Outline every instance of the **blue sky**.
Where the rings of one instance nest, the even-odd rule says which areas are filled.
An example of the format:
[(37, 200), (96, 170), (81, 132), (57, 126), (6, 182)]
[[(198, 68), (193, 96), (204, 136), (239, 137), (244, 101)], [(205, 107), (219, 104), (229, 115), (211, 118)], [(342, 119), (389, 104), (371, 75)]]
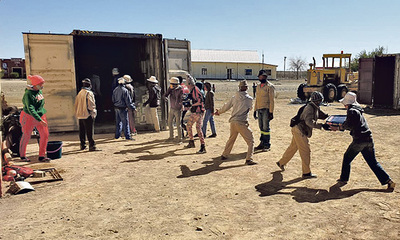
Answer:
[(1, 23), (0, 28), (0, 58), (24, 57), (22, 32), (43, 33), (60, 33), (69, 34), (73, 29), (137, 33), (160, 33), (166, 38), (190, 39), (192, 49), (257, 50), (259, 54), (264, 53), (266, 63), (279, 65), (278, 70), (283, 70), (284, 55), (288, 58), (300, 57), (311, 63), (314, 56), (318, 63), (323, 53), (338, 53), (342, 50), (355, 55), (364, 49), (370, 51), (379, 46), (387, 48), (389, 53), (400, 53), (400, 0), (382, 0), (378, 1), (366, 0), (361, 1), (349, 0), (322, 1), (302, 0), (266, 0), (262, 1), (250, 0), (243, 1), (233, 0), (204, 0), (200, 1), (178, 0), (141, 0), (85, 1), (71, 0), (67, 1), (53, 0), (0, 0)]

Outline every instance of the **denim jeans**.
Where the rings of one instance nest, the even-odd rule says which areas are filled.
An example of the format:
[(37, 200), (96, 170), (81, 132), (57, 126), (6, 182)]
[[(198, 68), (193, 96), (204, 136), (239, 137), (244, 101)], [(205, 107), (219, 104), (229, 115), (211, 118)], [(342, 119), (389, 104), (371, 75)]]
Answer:
[(347, 181), (349, 180), (351, 165), (352, 160), (361, 152), (365, 160), (382, 185), (386, 185), (390, 178), (388, 174), (385, 171), (380, 164), (376, 159), (374, 145), (372, 140), (369, 142), (365, 142), (357, 143), (353, 141), (348, 148), (344, 155), (340, 179), (343, 181)]
[(130, 130), (129, 126), (128, 113), (127, 109), (121, 109), (115, 108), (116, 124), (116, 128), (115, 137), (117, 140), (120, 136), (121, 138), (121, 131), (124, 130), (124, 134), (126, 139), (131, 139)]
[(211, 128), (212, 134), (216, 134), (216, 132), (214, 120), (214, 116), (212, 114), (213, 112), (209, 109), (207, 109), (204, 116), (202, 130), (204, 138), (206, 135), (207, 127), (207, 123), (210, 122), (210, 126)]
[(270, 148), (271, 144), (270, 143), (270, 126), (269, 113), (269, 109), (259, 109), (258, 111), (257, 109), (258, 117), (258, 122), (261, 134), (260, 139), (260, 144), (261, 144), (266, 147)]

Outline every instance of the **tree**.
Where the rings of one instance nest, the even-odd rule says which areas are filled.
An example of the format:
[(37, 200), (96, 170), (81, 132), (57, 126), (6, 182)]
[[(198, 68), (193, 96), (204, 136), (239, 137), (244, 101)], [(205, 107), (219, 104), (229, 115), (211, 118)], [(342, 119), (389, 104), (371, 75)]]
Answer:
[(294, 70), (295, 72), (296, 70), (296, 79), (299, 79), (299, 72), (305, 69), (307, 65), (306, 61), (300, 57), (296, 57), (294, 58), (290, 58), (289, 61), (289, 68)]
[(356, 56), (352, 61), (350, 65), (351, 70), (354, 72), (358, 71), (359, 67), (359, 59), (362, 58), (373, 58), (376, 56), (383, 55), (381, 54), (387, 53), (387, 49), (382, 46), (378, 46), (378, 48), (376, 48), (370, 52), (368, 52), (365, 50), (363, 50), (358, 54)]

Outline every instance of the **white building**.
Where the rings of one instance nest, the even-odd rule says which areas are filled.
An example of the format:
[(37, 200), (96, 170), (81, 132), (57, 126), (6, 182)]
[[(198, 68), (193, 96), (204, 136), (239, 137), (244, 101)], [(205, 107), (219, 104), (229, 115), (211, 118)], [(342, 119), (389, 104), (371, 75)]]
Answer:
[(258, 74), (259, 70), (264, 69), (269, 73), (269, 79), (276, 79), (276, 71), (277, 65), (262, 63), (258, 54), (257, 51), (247, 50), (191, 50), (192, 66), (192, 75), (197, 79), (218, 80), (229, 79), (240, 80), (247, 79), (251, 80), (258, 79)]

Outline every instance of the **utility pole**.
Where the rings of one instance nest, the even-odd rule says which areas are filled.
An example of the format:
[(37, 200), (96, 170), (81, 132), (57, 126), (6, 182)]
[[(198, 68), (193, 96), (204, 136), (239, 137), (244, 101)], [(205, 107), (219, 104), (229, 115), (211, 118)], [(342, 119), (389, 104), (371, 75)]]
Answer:
[(284, 56), (284, 76), (283, 76), (285, 79), (285, 72), (286, 58), (288, 57)]
[(264, 54), (262, 50), (262, 69), (264, 69)]

